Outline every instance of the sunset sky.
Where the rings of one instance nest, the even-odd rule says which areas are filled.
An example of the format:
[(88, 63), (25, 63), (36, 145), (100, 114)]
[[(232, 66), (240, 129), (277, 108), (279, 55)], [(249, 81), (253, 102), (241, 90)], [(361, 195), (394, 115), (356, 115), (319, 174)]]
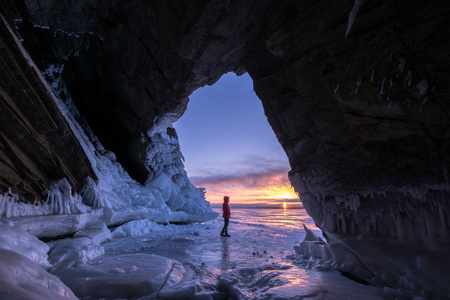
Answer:
[(185, 158), (185, 165), (188, 175), (195, 186), (206, 188), (206, 199), (212, 203), (222, 202), (223, 196), (228, 195), (232, 203), (249, 203), (264, 202), (268, 203), (288, 201), (298, 202), (298, 198), (290, 185), (287, 174), (290, 169), (287, 158), (268, 123), (263, 111), (262, 104), (253, 91), (252, 79), (246, 74), (239, 77), (232, 73), (223, 76), (216, 84), (199, 89), (190, 96), (190, 101), (186, 112), (174, 125), (178, 133), (182, 152)]

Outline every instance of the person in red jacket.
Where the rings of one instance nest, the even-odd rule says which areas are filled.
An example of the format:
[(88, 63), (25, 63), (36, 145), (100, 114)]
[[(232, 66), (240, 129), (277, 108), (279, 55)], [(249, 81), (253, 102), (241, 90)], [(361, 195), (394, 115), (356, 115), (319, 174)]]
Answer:
[(230, 236), (227, 231), (231, 214), (229, 204), (229, 198), (228, 196), (224, 196), (224, 202), (222, 207), (223, 213), (224, 222), (224, 226), (221, 232), (221, 236), (226, 237), (230, 237)]

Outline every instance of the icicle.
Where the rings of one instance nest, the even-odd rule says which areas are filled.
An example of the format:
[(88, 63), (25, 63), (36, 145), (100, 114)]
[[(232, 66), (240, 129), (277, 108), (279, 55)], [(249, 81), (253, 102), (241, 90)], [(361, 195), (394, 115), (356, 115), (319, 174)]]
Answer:
[(337, 93), (339, 89), (339, 84), (338, 84), (335, 89), (334, 92), (335, 93)]
[(428, 84), (427, 79), (424, 79), (420, 81), (416, 86), (419, 90), (419, 97), (423, 97), (426, 93), (428, 89)]
[(412, 84), (412, 74), (411, 70), (408, 70), (407, 76), (404, 81), (404, 84), (403, 82), (405, 89), (407, 86), (411, 86)]
[(381, 98), (384, 93), (384, 85), (386, 78), (387, 77), (384, 77), (382, 82), (381, 91), (380, 89), (379, 99), (381, 99)]
[(79, 213), (86, 212), (87, 208), (82, 206), (80, 199), (75, 195), (73, 198), (72, 194), (71, 187), (68, 181), (65, 178), (58, 181), (55, 181), (50, 184), (50, 188), (44, 194), (47, 196), (46, 201), (50, 211), (57, 214), (64, 214)]
[(360, 86), (362, 81), (360, 80), (362, 79), (359, 79), (356, 84), (355, 93), (356, 95), (358, 92), (358, 90)]
[(357, 14), (359, 10), (363, 4), (364, 0), (355, 0), (354, 5), (351, 12), (350, 11), (349, 17), (348, 24), (345, 36), (346, 39), (352, 27), (355, 20)]
[(403, 73), (404, 71), (405, 65), (406, 63), (406, 59), (402, 58), (399, 58), (398, 61), (398, 65), (396, 70), (400, 73)]

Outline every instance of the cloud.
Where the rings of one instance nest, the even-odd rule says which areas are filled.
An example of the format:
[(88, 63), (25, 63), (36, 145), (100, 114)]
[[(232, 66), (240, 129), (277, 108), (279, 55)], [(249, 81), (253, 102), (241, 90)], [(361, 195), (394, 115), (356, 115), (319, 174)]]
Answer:
[(205, 163), (203, 168), (198, 168), (190, 170), (187, 170), (189, 176), (192, 182), (209, 182), (213, 183), (219, 181), (226, 181), (238, 178), (251, 177), (256, 179), (259, 177), (264, 177), (264, 174), (279, 173), (284, 173), (286, 178), (289, 170), (289, 165), (285, 159), (278, 159), (268, 158), (256, 155), (247, 155), (239, 157), (241, 159), (230, 161), (217, 161)]
[(221, 202), (224, 195), (230, 196), (234, 201), (243, 202), (250, 202), (274, 200), (297, 199), (298, 197), (291, 186), (288, 177), (287, 170), (283, 169), (277, 170), (270, 170), (258, 173), (226, 174), (216, 174), (211, 176), (195, 177), (190, 178), (194, 186), (206, 188), (206, 196), (208, 201), (213, 202)]

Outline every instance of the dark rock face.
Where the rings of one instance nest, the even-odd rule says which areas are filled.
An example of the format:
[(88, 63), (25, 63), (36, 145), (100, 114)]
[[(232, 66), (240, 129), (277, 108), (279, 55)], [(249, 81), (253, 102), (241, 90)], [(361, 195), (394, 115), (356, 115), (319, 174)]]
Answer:
[[(233, 71), (239, 74), (247, 71), (254, 80), (254, 89), (264, 105), (265, 113), (291, 164), (290, 178), (306, 209), (329, 238), (329, 242), (344, 243), (370, 270), (370, 275), (361, 271), (360, 276), (375, 276), (381, 283), (414, 288), (401, 280), (403, 274), (392, 265), (388, 275), (374, 260), (395, 259), (386, 247), (398, 247), (397, 254), (412, 260), (420, 258), (428, 263), (418, 265), (412, 278), (427, 277), (430, 270), (450, 263), (439, 261), (440, 255), (449, 247), (450, 217), (450, 188), (448, 170), (450, 165), (449, 84), (450, 61), (448, 47), (450, 5), (445, 1), (365, 1), (356, 15), (353, 26), (349, 26), (349, 16), (355, 1), (179, 1), (175, 4), (164, 1), (77, 1), (76, 7), (68, 1), (26, 0), (20, 5), (7, 1), (0, 5), (10, 24), (16, 24), (27, 49), (42, 70), (51, 64), (64, 65), (63, 77), (76, 104), (83, 116), (105, 146), (117, 154), (118, 159), (135, 179), (144, 182), (149, 173), (142, 162), (146, 146), (140, 135), (150, 128), (156, 119), (170, 113), (182, 116), (190, 94), (199, 87), (214, 83), (224, 72)], [(444, 295), (450, 293), (444, 282), (424, 282), (421, 288), (431, 294)], [(369, 240), (378, 257), (372, 257), (361, 249)], [(386, 240), (396, 242), (387, 245)]]
[(66, 177), (74, 188), (80, 188), (85, 177), (90, 176), (95, 180), (96, 176), (85, 153), (69, 125), (57, 106), (51, 91), (37, 69), (21, 48), (19, 43), (11, 29), (3, 19), (0, 22), (0, 38), (1, 65), (0, 80), (1, 84), (0, 93), (0, 194), (5, 193), (10, 188), (19, 193), (19, 199), (24, 201), (28, 200), (41, 199), (44, 191), (50, 181)]

